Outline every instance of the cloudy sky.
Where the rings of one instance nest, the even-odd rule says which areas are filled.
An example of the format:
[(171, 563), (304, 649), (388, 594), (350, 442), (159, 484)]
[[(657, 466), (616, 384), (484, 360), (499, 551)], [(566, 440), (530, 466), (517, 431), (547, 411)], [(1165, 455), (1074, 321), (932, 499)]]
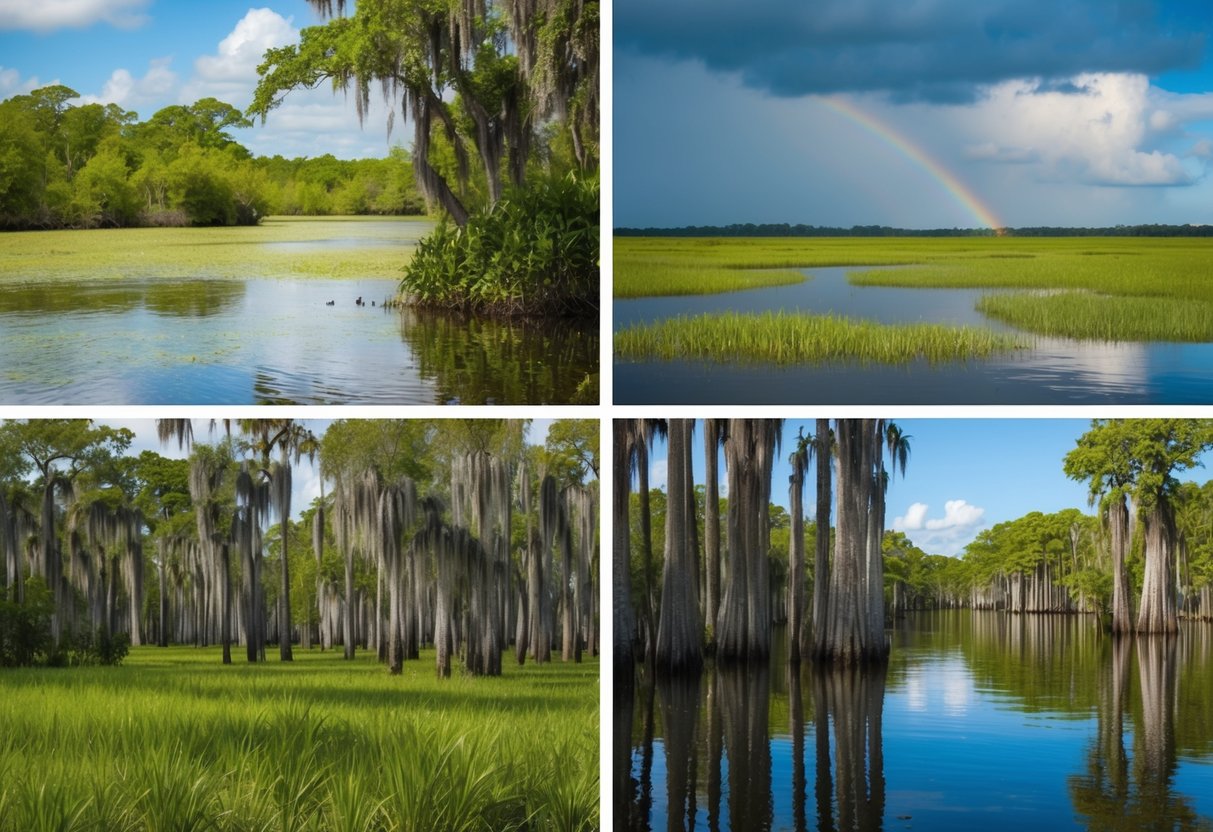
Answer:
[(614, 5), (615, 226), (635, 226), (780, 222), (828, 225), (880, 224), (911, 228), (1000, 225), (1100, 225), (1124, 223), (1213, 223), (1213, 45), (1210, 41), (1213, 7), (1205, 0), (982, 0), (820, 0), (811, 4), (795, 0), (619, 0)]
[[(959, 555), (979, 531), (1035, 511), (1050, 513), (1073, 507), (1087, 512), (1087, 484), (1069, 480), (1062, 471), (1062, 460), (1089, 426), (1087, 419), (896, 419), (897, 424), (910, 436), (911, 451), (904, 480), (899, 471), (892, 479), (887, 494), (887, 527), (905, 532), (914, 543), (929, 553)], [(787, 461), (801, 425), (807, 434), (814, 431), (814, 423), (788, 419), (784, 427), (784, 442), (773, 478), (772, 501), (787, 508), (790, 471)], [(667, 480), (664, 445), (659, 448), (650, 467), (651, 485), (665, 489)], [(693, 462), (697, 484), (704, 481), (703, 435), (697, 428)], [(810, 471), (804, 499), (807, 515), (812, 517), (815, 497), (814, 478)], [(1197, 468), (1179, 477), (1203, 483), (1213, 477), (1213, 470)], [(724, 460), (720, 460), (720, 486), (725, 489)]]
[[(170, 104), (188, 104), (210, 95), (242, 109), (250, 104), (257, 79), (256, 67), (266, 49), (298, 42), (300, 29), (322, 22), (305, 0), (270, 0), (258, 3), (212, 0), (202, 3), (161, 0), (0, 0), (0, 99), (58, 82), (79, 92), (84, 102), (111, 102), (138, 113), (142, 120)], [(258, 155), (313, 156), (329, 153), (342, 158), (384, 157), (392, 144), (409, 142), (398, 120), (389, 140), (387, 129), (389, 107), (373, 95), (371, 112), (360, 127), (353, 102), (324, 84), (317, 90), (292, 92), (281, 107), (271, 113), (265, 126), (235, 132), (236, 138)]]

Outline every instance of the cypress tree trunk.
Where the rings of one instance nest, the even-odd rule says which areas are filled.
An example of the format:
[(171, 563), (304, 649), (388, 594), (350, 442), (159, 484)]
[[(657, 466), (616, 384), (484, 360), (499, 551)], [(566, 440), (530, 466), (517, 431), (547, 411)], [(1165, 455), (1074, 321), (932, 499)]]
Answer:
[(716, 634), (716, 621), (718, 613), (720, 592), (720, 528), (718, 472), (718, 450), (720, 442), (720, 423), (714, 419), (704, 419), (705, 464), (706, 473), (705, 486), (705, 528), (704, 535), (705, 579), (706, 587), (704, 613), (708, 644), (715, 646)]
[(613, 423), (613, 472), (612, 527), (613, 531), (612, 582), (613, 661), (616, 679), (629, 679), (629, 691), (633, 672), (634, 655), (633, 650), (633, 617), (630, 595), (630, 534), (629, 521), (630, 487), (629, 463), (635, 437), (635, 421), (616, 419)]
[(1125, 495), (1117, 493), (1113, 496), (1108, 508), (1108, 522), (1110, 529), (1110, 543), (1113, 567), (1112, 628), (1112, 632), (1117, 635), (1128, 634), (1133, 631), (1132, 603), (1129, 580), (1126, 565), (1126, 557), (1130, 541), (1129, 522), (1129, 513)]
[(884, 659), (888, 654), (883, 632), (883, 588), (870, 585), (882, 576), (878, 547), (875, 543), (882, 514), (880, 506), (883, 483), (877, 483), (878, 461), (881, 444), (881, 430), (877, 420), (840, 420), (836, 422), (838, 477), (835, 556), (830, 584), (825, 639), (817, 654), (824, 660), (851, 663)]
[[(830, 527), (832, 471), (831, 463), (833, 454), (829, 419), (817, 419), (816, 424), (815, 448), (816, 458), (816, 527), (813, 600), (813, 642), (818, 650), (824, 650), (830, 579)], [(802, 642), (802, 654), (806, 653), (807, 642)]]
[(687, 481), (686, 457), (690, 452), (690, 420), (670, 420), (668, 446), (668, 492), (666, 522), (666, 545), (662, 599), (655, 654), (657, 668), (667, 672), (698, 671), (702, 665), (701, 626), (693, 576), (697, 566), (695, 552), (690, 549), (686, 513), (686, 490), (693, 485)]
[(1174, 520), (1171, 507), (1162, 496), (1157, 501), (1145, 516), (1145, 572), (1137, 627), (1138, 633), (1174, 633), (1178, 631), (1177, 607), (1172, 560), (1175, 535)]
[[(788, 662), (798, 666), (801, 656), (800, 652), (803, 624), (804, 584), (804, 569), (805, 565), (803, 508), (802, 503), (806, 459), (799, 453), (793, 456), (789, 499), (791, 519), (791, 529), (789, 551), (788, 620)], [(797, 675), (794, 669), (791, 674)]]

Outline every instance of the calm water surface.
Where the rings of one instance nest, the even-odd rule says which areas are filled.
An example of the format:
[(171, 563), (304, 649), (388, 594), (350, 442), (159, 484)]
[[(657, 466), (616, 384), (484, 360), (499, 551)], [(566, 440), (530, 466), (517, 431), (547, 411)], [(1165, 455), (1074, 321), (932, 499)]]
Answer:
[(892, 631), (893, 652), (887, 669), (788, 672), (781, 648), (768, 666), (708, 667), (700, 677), (653, 684), (642, 678), (632, 693), (615, 690), (616, 828), (643, 830), (894, 830), (1213, 829), (1213, 625), (1186, 625), (1179, 638), (1143, 638), (1117, 641), (1097, 635), (1088, 617), (962, 612), (915, 615)]
[[(179, 280), (137, 274), (129, 279), (7, 286), (0, 293), (0, 404), (476, 404), (567, 403), (588, 373), (597, 371), (598, 324), (500, 323), (443, 314), (385, 310), (378, 304), (395, 293), (396, 280), (333, 280), (268, 278)], [(330, 239), (266, 244), (309, 251), (400, 242), (375, 236), (400, 232), (398, 223), (337, 224), (335, 229), (357, 233)]]
[[(617, 362), (614, 370), (617, 403), (815, 403), (968, 404), (1213, 403), (1213, 344), (1111, 343), (1035, 337), (1033, 348), (991, 360), (932, 364), (923, 360), (895, 366), (848, 364), (789, 366), (720, 364), (698, 361)], [(726, 311), (760, 312), (780, 309), (870, 319), (886, 324), (923, 322), (987, 327), (1001, 332), (1013, 330), (976, 312), (975, 303), (986, 290), (926, 289), (856, 286), (847, 282), (849, 267), (806, 270), (813, 278), (800, 284), (712, 295), (627, 299), (614, 301), (615, 329), (681, 315), (689, 316)]]

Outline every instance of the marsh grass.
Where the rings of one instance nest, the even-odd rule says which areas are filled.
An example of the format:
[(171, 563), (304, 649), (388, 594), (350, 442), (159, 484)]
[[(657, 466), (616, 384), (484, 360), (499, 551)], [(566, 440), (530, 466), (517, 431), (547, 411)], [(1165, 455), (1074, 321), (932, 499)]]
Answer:
[(406, 666), (404, 677), (391, 677), (370, 658), (347, 663), (337, 653), (297, 652), (295, 665), (222, 666), (214, 649), (136, 647), (122, 667), (7, 671), (0, 678), (4, 691), (0, 704), (0, 830), (272, 829), (277, 830), (544, 830), (596, 828), (598, 821), (597, 664), (507, 667), (502, 678), (434, 680), (432, 651)]
[(615, 258), (622, 277), (616, 281), (616, 297), (724, 291), (694, 277), (699, 273), (736, 273), (740, 282), (780, 272), (763, 270), (797, 267), (907, 265), (913, 268), (852, 271), (847, 278), (854, 285), (923, 288), (1030, 290), (1038, 294), (1002, 294), (983, 298), (978, 311), (1033, 333), (1074, 338), (1125, 341), (1213, 341), (1213, 240), (1189, 238), (1010, 238), (623, 238), (616, 241)]
[[(144, 277), (199, 278), (291, 277), (296, 278), (398, 278), (414, 249), (413, 242), (434, 227), (429, 220), (381, 218), (314, 218), (270, 217), (257, 226), (206, 228), (146, 228), (12, 232), (0, 234), (0, 280), (42, 283), (66, 280)], [(369, 245), (323, 246), (323, 242), (336, 237), (368, 241)], [(386, 245), (381, 223), (390, 222), (399, 230)], [(304, 244), (297, 247), (274, 244)]]
[(1043, 335), (1106, 341), (1137, 340), (1177, 342), (1203, 342), (1213, 340), (1213, 304), (1194, 300), (1113, 296), (1077, 291), (1043, 293), (1003, 293), (984, 296), (978, 302), (978, 310), (990, 317), (1020, 329)]
[(1030, 346), (1028, 339), (975, 328), (926, 324), (888, 325), (839, 317), (767, 312), (759, 314), (728, 313), (676, 318), (623, 330), (615, 335), (616, 356), (626, 360), (663, 360), (692, 359), (725, 362), (745, 362), (787, 364), (848, 360), (891, 364), (922, 360), (937, 362), (982, 358)]

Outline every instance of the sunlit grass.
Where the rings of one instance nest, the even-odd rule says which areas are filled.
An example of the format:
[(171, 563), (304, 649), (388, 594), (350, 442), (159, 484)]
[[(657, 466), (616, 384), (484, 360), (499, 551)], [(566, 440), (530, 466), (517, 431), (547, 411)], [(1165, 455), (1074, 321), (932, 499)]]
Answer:
[(1179, 342), (1201, 342), (1213, 340), (1213, 304), (1199, 301), (1164, 298), (1119, 297), (1078, 291), (1043, 293), (1022, 292), (991, 294), (980, 299), (977, 307), (982, 313), (1020, 329), (1039, 334), (1082, 339), (1114, 341), (1131, 340)]
[[(432, 228), (432, 222), (423, 219), (314, 217), (270, 217), (257, 226), (208, 228), (147, 228), (11, 232), (0, 234), (0, 280), (31, 282), (142, 277), (199, 278), (293, 277), (298, 278), (398, 278), (413, 251), (413, 242)], [(368, 241), (368, 245), (347, 244), (327, 247), (322, 242), (333, 238)], [(383, 229), (375, 222), (394, 224), (385, 244)]]
[(369, 657), (346, 663), (339, 654), (297, 651), (295, 663), (221, 666), (217, 650), (136, 648), (122, 667), (0, 672), (0, 830), (55, 829), (544, 830), (596, 828), (598, 821), (598, 751), (597, 662), (517, 667), (507, 663), (503, 678), (435, 680), (432, 651), (406, 665), (403, 677), (392, 677)]
[(889, 325), (837, 317), (767, 312), (759, 314), (728, 313), (676, 318), (623, 330), (615, 335), (616, 356), (625, 360), (665, 360), (690, 359), (726, 362), (754, 362), (786, 364), (849, 360), (882, 363), (903, 363), (916, 360), (936, 362), (981, 358), (1029, 346), (1028, 339), (975, 328), (924, 324)]
[[(850, 271), (847, 280), (856, 285), (919, 288), (1013, 289), (1036, 290), (1036, 294), (1001, 294), (985, 298), (978, 309), (990, 316), (1033, 333), (1084, 339), (1116, 340), (1213, 341), (1213, 241), (1199, 238), (621, 238), (614, 243), (617, 267), (616, 298), (740, 289), (748, 280), (760, 281), (789, 267), (907, 265), (913, 268)], [(734, 285), (694, 279), (700, 273), (734, 275)]]

